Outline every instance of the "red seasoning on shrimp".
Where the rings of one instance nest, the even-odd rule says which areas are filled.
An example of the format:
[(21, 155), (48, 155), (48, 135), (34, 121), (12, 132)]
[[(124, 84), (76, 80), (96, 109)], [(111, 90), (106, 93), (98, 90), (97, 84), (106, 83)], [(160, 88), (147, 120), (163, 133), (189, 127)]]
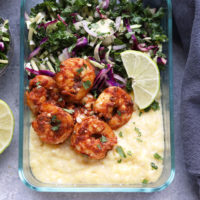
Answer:
[(83, 97), (87, 95), (87, 94), (90, 90), (92, 88), (95, 77), (95, 73), (94, 68), (87, 60), (80, 58), (70, 58), (61, 63), (60, 70), (61, 71), (57, 73), (55, 77), (55, 80), (60, 91), (62, 95), (65, 95), (67, 103), (68, 102), (80, 102), (80, 101)]
[(111, 150), (113, 147), (117, 142), (117, 138), (111, 128), (104, 122), (93, 116), (91, 117), (85, 118), (80, 124), (78, 123), (75, 125), (74, 132), (71, 138), (71, 144), (74, 149), (78, 152), (86, 155), (90, 158), (99, 160), (104, 158), (109, 150)]
[(114, 130), (119, 128), (128, 122), (132, 115), (133, 111), (133, 103), (130, 95), (127, 93), (122, 89), (118, 87), (108, 87), (101, 93), (94, 105), (94, 110), (98, 115), (98, 116), (106, 121), (110, 126)]

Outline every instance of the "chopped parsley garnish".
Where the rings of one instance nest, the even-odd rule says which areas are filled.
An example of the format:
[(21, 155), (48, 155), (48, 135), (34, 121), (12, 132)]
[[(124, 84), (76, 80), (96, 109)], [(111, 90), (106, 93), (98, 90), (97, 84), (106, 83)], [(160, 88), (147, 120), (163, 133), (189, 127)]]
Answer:
[(148, 182), (148, 180), (147, 179), (143, 179), (142, 184), (147, 184)]
[(83, 67), (82, 67), (78, 69), (77, 71), (78, 75), (79, 73), (80, 75), (83, 70)]
[(36, 81), (36, 86), (39, 86), (40, 85), (40, 81), (38, 81), (37, 83)]
[(97, 99), (98, 95), (96, 89), (93, 93), (95, 99)]
[(117, 110), (117, 113), (120, 117), (121, 115), (121, 111)]
[(144, 142), (139, 138), (137, 138), (138, 143), (139, 142)]
[(151, 162), (151, 166), (153, 170), (154, 169), (157, 170), (158, 168), (158, 166), (153, 162)]
[(102, 150), (101, 149), (101, 148), (100, 144), (97, 144), (98, 149)]
[(132, 152), (130, 150), (129, 152), (128, 150), (127, 155), (132, 156)]
[(36, 84), (37, 88), (41, 88), (40, 81), (36, 82)]
[(87, 65), (85, 64), (83, 64), (86, 69), (87, 69)]
[(57, 119), (56, 115), (53, 115), (51, 118), (51, 123), (61, 123), (61, 121)]
[(51, 130), (54, 131), (58, 131), (59, 129), (59, 125), (51, 127)]
[(155, 159), (159, 160), (163, 160), (163, 158), (157, 153), (155, 153), (154, 156)]
[(116, 29), (115, 24), (112, 22), (108, 25), (115, 31)]
[(85, 90), (89, 89), (91, 85), (91, 83), (88, 79), (87, 81), (83, 82), (83, 86)]
[(142, 134), (140, 130), (138, 129), (140, 128), (135, 127), (135, 131), (137, 132), (139, 138), (140, 137), (141, 137)]
[(122, 147), (121, 146), (117, 146), (116, 151), (122, 158), (126, 158), (126, 155)]
[(58, 100), (58, 102), (64, 101), (63, 100), (63, 98), (61, 96)]
[(143, 110), (146, 112), (150, 111), (152, 109), (154, 111), (156, 111), (160, 109), (159, 103), (156, 101), (154, 101), (150, 106)]
[(117, 160), (118, 163), (121, 163), (122, 161), (122, 159)]
[(106, 137), (102, 135), (102, 137), (100, 139), (101, 142), (103, 143), (107, 142), (107, 138)]
[(119, 137), (121, 137), (122, 139), (123, 135), (122, 131), (121, 130), (119, 133)]
[(72, 109), (68, 109), (64, 108), (62, 109), (70, 114), (74, 114), (72, 113), (76, 112)]

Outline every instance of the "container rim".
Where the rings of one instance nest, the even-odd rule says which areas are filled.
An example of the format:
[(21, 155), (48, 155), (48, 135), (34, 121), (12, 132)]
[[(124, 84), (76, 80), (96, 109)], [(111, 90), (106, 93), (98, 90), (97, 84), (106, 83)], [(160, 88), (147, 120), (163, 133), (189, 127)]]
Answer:
[[(174, 111), (173, 104), (173, 74), (172, 51), (172, 5), (171, 0), (166, 0), (168, 8), (168, 41), (169, 39), (168, 46), (168, 61), (169, 80), (170, 78), (169, 87), (169, 91), (170, 97), (169, 95), (170, 111), (170, 133), (171, 155), (171, 169), (170, 174), (166, 182), (158, 187), (153, 188), (147, 187), (139, 187), (135, 188), (125, 187), (120, 188), (116, 187), (109, 188), (101, 187), (93, 187), (88, 188), (80, 187), (39, 187), (35, 186), (28, 181), (25, 176), (23, 170), (23, 135), (24, 115), (23, 110), (24, 94), (23, 90), (24, 86), (24, 76), (20, 77), (20, 109), (19, 132), (19, 154), (18, 173), (21, 180), (26, 186), (33, 190), (41, 192), (129, 192), (127, 193), (134, 192), (142, 192), (149, 193), (163, 190), (171, 184), (174, 178), (175, 174), (174, 150), (174, 130), (173, 109)], [(21, 0), (20, 13), (20, 70), (20, 74), (24, 74), (24, 51), (23, 47), (24, 43), (24, 6), (25, 0)]]

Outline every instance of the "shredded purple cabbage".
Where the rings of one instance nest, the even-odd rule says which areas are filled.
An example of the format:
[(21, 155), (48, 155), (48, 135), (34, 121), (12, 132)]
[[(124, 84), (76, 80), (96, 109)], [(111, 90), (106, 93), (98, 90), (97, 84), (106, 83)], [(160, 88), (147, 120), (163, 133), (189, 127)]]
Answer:
[(75, 23), (77, 22), (76, 16), (79, 14), (77, 13), (71, 13), (73, 14), (69, 14), (71, 15), (73, 19), (72, 18), (74, 24)]
[(39, 70), (39, 71), (32, 69), (26, 67), (25, 69), (31, 73), (35, 75), (46, 75), (52, 77), (56, 76), (55, 75), (55, 73), (51, 71), (47, 70)]
[(82, 37), (83, 38), (79, 38), (77, 41), (76, 47), (83, 47), (87, 45), (88, 43), (88, 39), (86, 37)]
[(157, 63), (162, 65), (166, 65), (167, 63), (167, 59), (160, 57), (157, 58)]
[[(114, 74), (112, 65), (110, 64), (108, 64), (106, 69), (104, 69), (100, 70), (95, 79), (94, 83), (93, 90), (96, 90), (101, 91), (104, 87), (105, 86), (115, 86), (123, 88), (126, 86), (126, 80), (121, 77), (121, 76)], [(121, 83), (123, 84), (118, 83), (117, 81), (123, 82)]]
[(35, 49), (35, 50), (31, 52), (28, 58), (29, 61), (32, 57), (33, 57), (37, 55), (40, 51), (41, 49), (41, 45), (45, 43), (48, 39), (46, 36), (45, 39), (44, 37), (40, 43), (40, 46)]
[(67, 28), (68, 25), (67, 24), (59, 14), (57, 14), (57, 16), (60, 22), (61, 21)]
[(102, 3), (102, 7), (103, 9), (107, 9), (109, 6), (109, 2), (110, 4), (109, 0), (103, 0)]
[(107, 16), (102, 14), (100, 11), (99, 6), (97, 6), (96, 9), (97, 13), (99, 14), (100, 18), (105, 19), (107, 19)]
[(44, 23), (38, 25), (38, 28), (44, 27), (46, 29), (48, 26), (58, 22), (58, 20), (56, 18), (55, 20), (48, 22), (44, 24)]
[(0, 42), (0, 51), (4, 51), (5, 47), (5, 46), (3, 42)]
[(131, 37), (133, 41), (133, 49), (135, 49), (138, 43), (137, 39), (134, 34), (132, 32), (128, 19), (125, 19), (125, 24), (127, 29), (129, 33), (132, 33), (131, 36)]

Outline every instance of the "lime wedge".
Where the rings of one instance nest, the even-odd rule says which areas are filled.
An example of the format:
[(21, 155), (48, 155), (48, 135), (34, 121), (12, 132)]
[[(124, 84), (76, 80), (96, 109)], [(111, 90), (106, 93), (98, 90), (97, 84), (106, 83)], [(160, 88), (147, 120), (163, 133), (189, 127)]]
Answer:
[(138, 106), (140, 109), (144, 109), (151, 105), (151, 104), (155, 99), (159, 91), (160, 87), (160, 75), (158, 67), (156, 63), (145, 53), (144, 53), (137, 51), (132, 50), (128, 50), (121, 53), (121, 57), (125, 68), (129, 77), (133, 78), (133, 82), (132, 86), (134, 92), (135, 102)]
[(0, 155), (10, 144), (13, 136), (14, 128), (14, 119), (13, 114), (10, 108), (4, 101), (0, 100)]

